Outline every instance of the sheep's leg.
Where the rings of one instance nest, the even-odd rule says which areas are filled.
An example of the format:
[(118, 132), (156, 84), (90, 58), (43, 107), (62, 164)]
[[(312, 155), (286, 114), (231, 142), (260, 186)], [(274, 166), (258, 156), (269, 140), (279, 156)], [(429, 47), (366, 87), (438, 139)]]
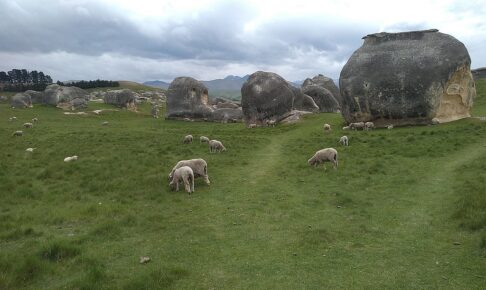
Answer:
[(194, 176), (191, 176), (191, 192), (194, 192)]
[(184, 186), (187, 193), (188, 191), (189, 195), (191, 192), (191, 188), (187, 177), (186, 179), (185, 177), (184, 182)]
[(208, 185), (210, 185), (210, 183), (209, 179), (207, 175), (205, 175), (204, 178), (205, 183)]
[(176, 191), (179, 191), (179, 181), (177, 181), (176, 184)]

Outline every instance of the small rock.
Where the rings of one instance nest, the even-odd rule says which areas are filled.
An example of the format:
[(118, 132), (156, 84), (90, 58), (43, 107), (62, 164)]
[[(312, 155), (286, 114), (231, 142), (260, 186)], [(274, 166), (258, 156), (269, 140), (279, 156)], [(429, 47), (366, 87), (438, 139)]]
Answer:
[(461, 243), (456, 241), (457, 242), (453, 242), (453, 245), (461, 245)]
[(151, 258), (149, 257), (141, 256), (140, 259), (140, 264), (144, 264), (149, 262), (150, 260), (151, 262)]

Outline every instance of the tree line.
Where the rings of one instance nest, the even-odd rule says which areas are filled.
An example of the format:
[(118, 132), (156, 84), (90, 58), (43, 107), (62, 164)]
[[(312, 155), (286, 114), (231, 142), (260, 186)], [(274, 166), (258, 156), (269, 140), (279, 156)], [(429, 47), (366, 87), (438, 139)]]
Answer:
[(105, 80), (101, 80), (97, 79), (99, 80), (81, 81), (80, 81), (65, 83), (58, 81), (57, 84), (63, 86), (73, 86), (78, 87), (82, 89), (96, 88), (99, 87), (118, 87), (120, 82), (114, 81)]
[(53, 81), (49, 75), (45, 74), (41, 71), (37, 71), (35, 70), (30, 72), (25, 69), (13, 69), (7, 72), (0, 71), (0, 91), (11, 91), (16, 92), (28, 90), (44, 90), (49, 83), (50, 85)]

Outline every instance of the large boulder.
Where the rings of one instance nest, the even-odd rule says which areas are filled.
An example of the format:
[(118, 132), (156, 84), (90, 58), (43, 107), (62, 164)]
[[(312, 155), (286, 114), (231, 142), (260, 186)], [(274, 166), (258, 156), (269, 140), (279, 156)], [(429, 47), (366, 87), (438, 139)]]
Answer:
[(21, 93), (17, 93), (12, 97), (11, 106), (14, 108), (23, 108), (32, 107), (32, 102), (31, 98), (29, 94)]
[(486, 67), (482, 67), (482, 68), (475, 69), (471, 71), (474, 78), (475, 79), (477, 79), (486, 78)]
[(319, 107), (311, 96), (308, 95), (303, 93), (302, 90), (291, 86), (292, 91), (294, 92), (294, 96), (293, 109), (303, 111), (315, 112), (319, 112)]
[(245, 123), (249, 124), (266, 125), (267, 121), (272, 120), (279, 121), (292, 110), (295, 95), (291, 85), (287, 81), (277, 74), (269, 72), (258, 71), (249, 76), (248, 80), (244, 83), (241, 89), (242, 97), (242, 106)]
[(232, 122), (239, 122), (242, 120), (243, 116), (243, 112), (241, 108), (218, 108), (213, 111), (210, 118), (211, 121), (216, 121), (225, 123)]
[(66, 110), (73, 110), (85, 108), (87, 107), (87, 103), (90, 98), (90, 94), (86, 91), (80, 88), (72, 86), (60, 86), (56, 84), (48, 85), (42, 95), (38, 94), (35, 98), (37, 100), (33, 103), (40, 103), (44, 104), (53, 105)]
[(317, 85), (322, 87), (328, 90), (339, 103), (341, 103), (341, 99), (342, 99), (338, 88), (332, 79), (322, 75), (323, 74), (317, 74), (319, 75), (313, 77), (312, 79), (308, 78), (304, 81), (302, 85), (302, 87), (303, 91), (305, 87), (309, 85)]
[(106, 92), (103, 96), (104, 101), (106, 104), (110, 104), (115, 106), (129, 109), (134, 110), (136, 109), (136, 104), (138, 96), (136, 93), (131, 90), (127, 89), (123, 89), (119, 90), (110, 90)]
[(167, 96), (167, 107), (166, 118), (171, 119), (182, 119), (186, 118), (195, 119), (210, 119), (213, 109), (208, 103), (208, 90), (205, 85), (191, 77), (178, 77), (169, 85)]
[(335, 99), (332, 93), (327, 89), (322, 86), (315, 84), (308, 84), (302, 87), (302, 92), (307, 95), (311, 97), (315, 102), (319, 108), (319, 112), (330, 112), (334, 113), (339, 112), (340, 108), (339, 102)]
[(391, 124), (428, 124), (435, 118), (440, 122), (451, 121), (470, 116), (469, 112), (476, 94), (474, 81), (470, 69), (470, 57), (465, 45), (450, 35), (441, 33), (436, 30), (427, 30), (396, 33), (378, 33), (365, 36), (363, 45), (355, 51), (342, 70), (340, 77), (340, 89), (342, 97), (342, 112), (346, 122), (371, 121), (378, 125)]

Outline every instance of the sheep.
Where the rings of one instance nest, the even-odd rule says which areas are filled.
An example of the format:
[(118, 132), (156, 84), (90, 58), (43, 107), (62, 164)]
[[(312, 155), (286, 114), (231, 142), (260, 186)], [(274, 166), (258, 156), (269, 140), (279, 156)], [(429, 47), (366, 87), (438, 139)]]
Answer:
[(216, 140), (210, 140), (208, 144), (209, 144), (209, 152), (212, 153), (217, 152), (226, 151), (226, 149), (222, 143), (220, 141)]
[(184, 137), (182, 142), (184, 143), (182, 144), (187, 144), (192, 143), (193, 139), (193, 136), (192, 135), (188, 135)]
[(346, 126), (342, 127), (342, 130), (349, 130), (350, 128), (350, 126)]
[(372, 130), (376, 127), (375, 126), (373, 122), (366, 122), (364, 126), (364, 129), (367, 130)]
[(209, 142), (209, 138), (205, 136), (201, 136), (200, 139), (200, 143), (208, 143)]
[(332, 131), (331, 130), (331, 125), (330, 125), (326, 123), (323, 127), (325, 132), (327, 131), (328, 132)]
[(18, 130), (14, 132), (13, 132), (12, 136), (23, 136), (23, 131), (19, 130)]
[(440, 122), (438, 118), (433, 118), (431, 121), (432, 124), (435, 125), (440, 124)]
[(189, 160), (182, 160), (177, 163), (173, 168), (171, 172), (168, 177), (168, 180), (171, 181), (175, 170), (183, 166), (189, 166), (193, 171), (195, 178), (199, 177), (203, 177), (206, 184), (210, 186), (210, 182), (209, 177), (207, 171), (207, 164), (205, 160), (201, 159), (191, 159)]
[(24, 151), (32, 153), (36, 148), (28, 148)]
[(348, 137), (346, 136), (342, 136), (339, 141), (340, 144), (344, 146), (349, 146), (349, 144)]
[(181, 181), (184, 185), (186, 191), (190, 194), (195, 191), (194, 190), (194, 174), (192, 169), (188, 166), (182, 166), (174, 171), (173, 177), (169, 184), (170, 188), (173, 189), (175, 184), (176, 190), (177, 191), (179, 191), (179, 184)]
[(390, 130), (394, 128), (395, 127), (391, 124), (389, 124), (388, 126), (387, 124), (387, 129)]
[(38, 118), (36, 117), (32, 119), (32, 123), (34, 123), (38, 122)]
[(9, 120), (10, 122), (15, 120), (18, 119), (14, 116), (12, 117), (10, 117)]
[(350, 123), (349, 126), (352, 130), (363, 129), (364, 129), (365, 125), (365, 123), (363, 122), (358, 122), (356, 123)]
[[(332, 148), (326, 148), (316, 152), (313, 157), (312, 157), (308, 160), (308, 164), (311, 166), (315, 166), (316, 168), (319, 164), (323, 164), (328, 161), (332, 163), (334, 169), (337, 169), (338, 165), (338, 154), (336, 149)], [(324, 169), (326, 169), (325, 165), (324, 164)]]
[(101, 125), (105, 126), (109, 125), (109, 122), (108, 121), (104, 121), (104, 123), (103, 121)]
[(275, 127), (276, 123), (276, 120), (267, 120), (266, 123), (266, 125), (270, 127), (271, 125), (271, 127)]
[(69, 162), (74, 161), (78, 159), (78, 156), (74, 155), (75, 156), (72, 156), (64, 158), (64, 162)]
[(250, 128), (256, 128), (257, 126), (257, 124), (253, 123), (252, 123), (248, 125), (248, 128), (252, 129)]
[(33, 124), (29, 122), (25, 123), (22, 125), (26, 128), (32, 128), (33, 126)]

